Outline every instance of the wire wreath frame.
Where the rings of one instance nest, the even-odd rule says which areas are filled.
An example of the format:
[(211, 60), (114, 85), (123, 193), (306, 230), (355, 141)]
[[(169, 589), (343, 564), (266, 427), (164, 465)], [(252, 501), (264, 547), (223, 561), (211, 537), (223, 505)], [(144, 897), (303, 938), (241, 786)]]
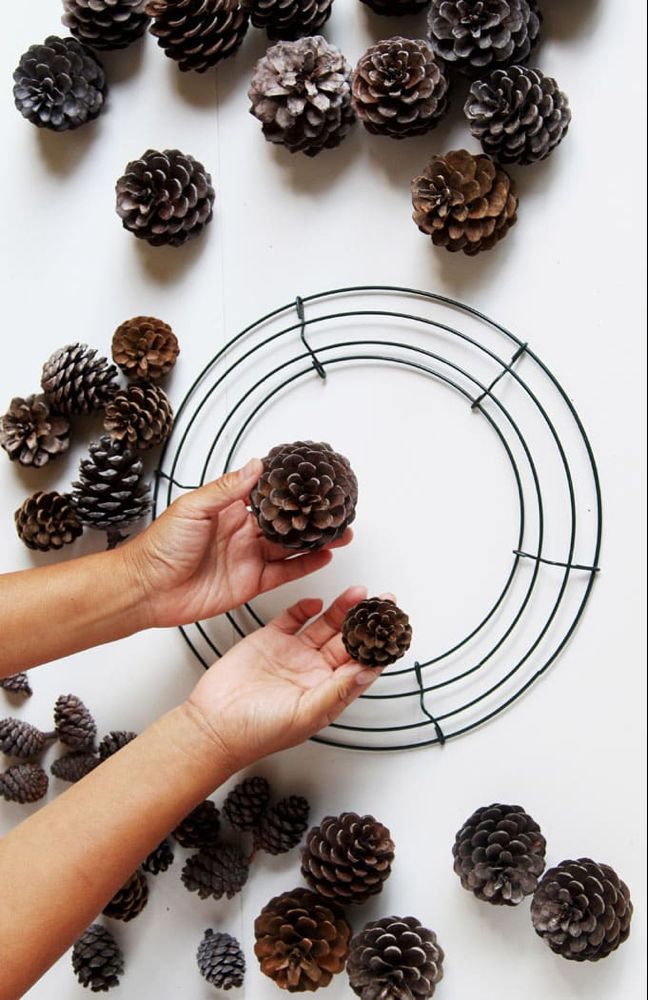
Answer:
[[(361, 364), (393, 366), (451, 387), (496, 435), (512, 471), (519, 515), (509, 572), (497, 596), (480, 621), (442, 653), (388, 670), (359, 702), (368, 716), (373, 708), (417, 704), (417, 717), (403, 720), (344, 722), (344, 717), (313, 740), (337, 748), (374, 751), (405, 750), (438, 745), (477, 729), (511, 707), (554, 663), (578, 628), (598, 574), (602, 532), (601, 485), (591, 444), (574, 405), (556, 377), (527, 344), (503, 326), (472, 307), (440, 294), (397, 286), (366, 285), (328, 290), (299, 298), (263, 316), (236, 335), (205, 365), (190, 387), (177, 412), (175, 428), (160, 457), (154, 485), (154, 517), (174, 499), (174, 490), (189, 490), (230, 469), (243, 438), (268, 405), (307, 378), (324, 383), (338, 368)], [(505, 383), (511, 384), (543, 431), (559, 480), (558, 485), (543, 483), (542, 463), (520, 419), (500, 397)], [(183, 463), (215, 397), (229, 401), (203, 458), (197, 482), (183, 486)], [(223, 654), (205, 622), (179, 630), (204, 668)], [(517, 635), (539, 593), (539, 579), (543, 573), (553, 573), (551, 594), (528, 638)], [(405, 328), (406, 336), (377, 339), (361, 335), (339, 339), (338, 329), (369, 323)], [(265, 623), (251, 603), (225, 616), (235, 635), (242, 637)], [(562, 538), (557, 548), (547, 524), (547, 498), (558, 492), (562, 499), (558, 509)], [(499, 621), (503, 630), (471, 660), (472, 645)], [(479, 359), (479, 375), (469, 369), (465, 358)], [(431, 707), (442, 696), (449, 701), (439, 712)], [(253, 366), (269, 359), (261, 375)], [(484, 685), (466, 695), (466, 685)], [(524, 582), (520, 578), (523, 566), (529, 567)], [(390, 308), (393, 300), (409, 308)], [(570, 594), (578, 581), (578, 595)], [(509, 608), (516, 589), (515, 606)]]

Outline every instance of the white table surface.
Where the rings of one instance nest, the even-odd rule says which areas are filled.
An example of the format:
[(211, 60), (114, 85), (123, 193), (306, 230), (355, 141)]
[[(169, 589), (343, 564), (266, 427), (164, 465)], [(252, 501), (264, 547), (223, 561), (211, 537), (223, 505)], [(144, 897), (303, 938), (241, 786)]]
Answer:
[[(246, 84), (265, 37), (251, 31), (238, 57), (207, 77), (180, 75), (152, 41), (104, 58), (112, 86), (108, 109), (98, 122), (72, 135), (46, 135), (23, 122), (12, 106), (9, 78), (21, 52), (50, 33), (62, 33), (56, 0), (5, 5), (2, 37), (3, 359), (0, 369), (0, 401), (37, 389), (40, 367), (53, 348), (80, 339), (107, 351), (115, 325), (134, 314), (157, 314), (174, 325), (183, 351), (170, 388), (176, 402), (208, 357), (243, 325), (298, 294), (350, 283), (398, 283), (453, 294), (509, 325), (553, 367), (580, 411), (600, 465), (605, 511), (603, 569), (581, 627), (559, 663), (514, 709), (479, 731), (440, 750), (380, 756), (355, 755), (311, 744), (260, 765), (281, 792), (304, 792), (312, 801), (314, 819), (348, 809), (373, 813), (390, 826), (398, 847), (398, 862), (381, 898), (352, 916), (355, 924), (390, 912), (413, 913), (436, 930), (447, 953), (446, 976), (436, 995), (454, 1000), (632, 1000), (644, 995), (645, 981), (643, 536), (644, 508), (643, 434), (645, 337), (642, 296), (645, 156), (643, 36), (645, 5), (638, 0), (543, 0), (547, 23), (537, 61), (570, 94), (575, 118), (568, 138), (548, 163), (518, 171), (521, 200), (519, 223), (496, 250), (475, 260), (436, 251), (411, 223), (408, 184), (431, 152), (475, 144), (461, 120), (457, 97), (453, 114), (434, 134), (398, 144), (367, 136), (359, 127), (339, 149), (308, 161), (269, 147), (247, 110)], [(449, 857), (454, 833), (471, 810), (492, 800), (521, 802), (538, 818), (548, 837), (550, 862), (586, 855), (614, 865), (631, 888), (637, 909), (630, 941), (604, 963), (581, 965), (557, 959), (531, 931), (526, 903), (517, 910), (488, 908), (461, 890)], [(201, 902), (179, 885), (179, 863), (154, 883), (149, 907), (134, 924), (116, 927), (127, 956), (127, 971), (115, 998), (206, 997), (214, 993), (196, 972), (193, 955), (205, 926), (223, 927), (241, 938), (250, 964), (244, 1000), (278, 997), (275, 986), (259, 974), (253, 955), (253, 919), (270, 896), (299, 883), (296, 855), (259, 861), (245, 892), (230, 903)], [(45, 725), (57, 694), (73, 690), (87, 701), (102, 728), (141, 728), (188, 693), (201, 671), (177, 633), (171, 630), (140, 636), (44, 667), (33, 675), (34, 697), (24, 705), (0, 709)], [(208, 165), (217, 189), (216, 217), (206, 236), (182, 250), (148, 248), (124, 233), (114, 212), (113, 184), (127, 161), (150, 147), (180, 147)], [(357, 581), (411, 595), (426, 609), (425, 594), (457, 594), (475, 570), (469, 552), (444, 549), (439, 563), (417, 558), (416, 539), (430, 518), (453, 517), (451, 490), (432, 509), (417, 500), (413, 467), (411, 497), (406, 494), (394, 529), (408, 560), (392, 561), (388, 580), (361, 555), (372, 547), (366, 538), (308, 588), (326, 596), (338, 582)], [(28, 553), (13, 533), (12, 513), (29, 491), (69, 484), (84, 446), (82, 433), (70, 455), (43, 474), (29, 474), (1, 461), (0, 570), (14, 570), (46, 561)], [(354, 63), (369, 42), (392, 33), (420, 33), (422, 21), (378, 19), (353, 0), (337, 0), (326, 34)], [(81, 997), (66, 955), (28, 995), (37, 1000)], [(389, 406), (407, 455), (425, 454), (425, 434), (409, 419), (399, 383)], [(2, 805), (0, 832), (21, 821), (25, 807)], [(488, 534), (493, 511), (476, 505), (472, 515)], [(347, 980), (341, 975), (326, 995), (350, 997)], [(312, 415), (295, 418), (294, 437), (308, 434)], [(391, 439), (386, 454), (377, 449), (374, 462), (398, 462)], [(263, 430), (269, 444), (276, 442), (271, 415)], [(487, 472), (473, 446), (476, 479)], [(99, 547), (97, 537), (84, 540), (78, 551)]]

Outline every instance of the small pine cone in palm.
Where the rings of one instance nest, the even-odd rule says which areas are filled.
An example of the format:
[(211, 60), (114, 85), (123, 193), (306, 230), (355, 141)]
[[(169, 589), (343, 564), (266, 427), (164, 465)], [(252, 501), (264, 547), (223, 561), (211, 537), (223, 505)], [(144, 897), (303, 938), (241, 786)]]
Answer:
[(124, 539), (121, 529), (126, 528), (142, 518), (150, 510), (151, 502), (149, 487), (143, 480), (143, 463), (138, 453), (105, 435), (89, 446), (89, 457), (81, 461), (79, 472), (79, 480), (73, 484), (72, 503), (79, 520), (87, 526), (107, 532), (109, 549)]
[(139, 450), (147, 450), (158, 446), (165, 442), (171, 433), (173, 422), (173, 411), (167, 395), (159, 386), (135, 383), (117, 391), (107, 405), (104, 418), (104, 428), (113, 438)]
[(247, 881), (249, 873), (249, 862), (237, 847), (226, 845), (214, 845), (203, 849), (186, 861), (181, 876), (182, 882), (189, 891), (198, 893), (201, 899), (209, 898), (220, 899), (224, 896), (230, 899), (240, 892)]
[(566, 860), (547, 871), (536, 889), (531, 906), (531, 917), (535, 930), (555, 953), (573, 961), (599, 961), (617, 949), (629, 936), (633, 909), (629, 889), (612, 868), (604, 864), (599, 864), (586, 857), (576, 860)]
[(148, 883), (142, 870), (138, 868), (132, 876), (115, 895), (102, 911), (104, 915), (121, 921), (128, 922), (135, 918), (142, 912), (148, 901)]
[(112, 341), (112, 357), (129, 381), (157, 382), (169, 373), (175, 364), (179, 353), (179, 347), (177, 337), (169, 325), (154, 317), (138, 316), (124, 322), (115, 331)]
[(23, 117), (38, 127), (60, 132), (75, 129), (96, 118), (103, 109), (107, 87), (103, 67), (91, 50), (75, 39), (50, 36), (41, 44), (33, 45), (23, 54), (13, 75), (14, 83), (13, 93), (15, 105)]
[(245, 958), (239, 943), (234, 937), (227, 933), (217, 932), (207, 929), (199, 946), (197, 954), (197, 962), (200, 973), (205, 979), (217, 989), (227, 990), (242, 987), (244, 980), (246, 967)]
[(357, 996), (364, 1000), (426, 1000), (434, 995), (436, 986), (442, 978), (444, 953), (434, 932), (422, 926), (416, 918), (391, 916), (370, 923), (352, 939), (347, 967), (350, 985)]
[(270, 785), (264, 777), (254, 776), (246, 779), (237, 785), (228, 793), (223, 806), (223, 813), (231, 826), (240, 831), (249, 831), (255, 828), (268, 808), (270, 796)]
[(48, 776), (40, 765), (32, 763), (22, 763), (10, 767), (7, 771), (0, 775), (0, 796), (9, 801), (24, 804), (38, 801), (46, 795), (49, 783)]
[(93, 749), (97, 732), (96, 724), (90, 712), (81, 699), (73, 694), (59, 696), (54, 707), (54, 721), (57, 734), (60, 741), (73, 750), (86, 751)]
[(0, 687), (10, 694), (30, 697), (33, 693), (27, 673), (20, 672), (0, 679)]
[(541, 23), (541, 16), (535, 0), (432, 0), (429, 16), (429, 28), (432, 44), (439, 58), (469, 77), (482, 76), (485, 70), (525, 62), (538, 39)]
[(266, 30), (268, 37), (272, 40), (293, 40), (308, 35), (318, 34), (330, 16), (333, 0), (240, 0), (243, 10), (248, 12), (253, 26)]
[(117, 387), (117, 369), (105, 358), (97, 355), (97, 351), (84, 344), (77, 343), (61, 348), (52, 355), (43, 367), (41, 379), (41, 386), (48, 401), (58, 412), (68, 415), (86, 415), (103, 409)]
[(212, 219), (215, 194), (210, 175), (199, 161), (177, 150), (170, 149), (161, 151), (149, 149), (138, 159), (128, 163), (124, 173), (116, 183), (116, 210), (125, 229), (154, 246), (167, 245), (178, 247), (199, 235)]
[(342, 627), (342, 637), (345, 648), (351, 658), (367, 667), (376, 668), (383, 668), (395, 662), (405, 654), (410, 647), (412, 636), (412, 629), (407, 615), (390, 599), (370, 598), (358, 603), (347, 612)]
[(147, 856), (141, 867), (144, 871), (153, 875), (157, 875), (167, 870), (172, 865), (174, 858), (173, 846), (170, 840), (166, 838)]
[(73, 751), (62, 756), (53, 762), (50, 769), (53, 776), (66, 782), (75, 783), (80, 780), (93, 770), (100, 763), (100, 759), (93, 753), (86, 751)]
[(64, 13), (62, 19), (63, 23), (76, 38), (97, 50), (110, 50), (124, 48), (143, 35), (150, 20), (144, 10), (146, 0), (63, 0)]
[(360, 0), (378, 14), (385, 16), (399, 16), (416, 14), (430, 4), (430, 0)]
[(42, 467), (62, 453), (68, 450), (70, 442), (69, 432), (70, 428), (69, 420), (64, 415), (56, 414), (44, 396), (33, 394), (25, 398), (17, 397), (12, 399), (8, 412), (0, 418), (0, 446), (5, 450), (12, 461), (16, 461), (25, 466), (38, 468)]
[(136, 738), (137, 734), (132, 731), (111, 731), (103, 737), (98, 746), (98, 754), (101, 761), (106, 760)]
[(212, 800), (205, 800), (189, 813), (172, 833), (175, 840), (184, 848), (205, 848), (213, 846), (218, 839), (220, 828), (220, 812)]
[(71, 957), (73, 969), (80, 984), (94, 992), (105, 992), (119, 985), (119, 978), (125, 970), (122, 953), (113, 935), (102, 925), (95, 923), (90, 926), (74, 944)]
[(18, 537), (30, 549), (45, 552), (52, 550), (60, 550), (64, 545), (73, 543), (83, 532), (83, 528), (71, 504), (70, 495), (63, 495), (55, 491), (49, 492), (38, 491), (25, 500), (14, 516)]
[(273, 855), (278, 855), (289, 851), (298, 846), (308, 826), (310, 807), (308, 801), (300, 796), (291, 796), (280, 801), (264, 814), (254, 832), (254, 840), (255, 848), (263, 850)]
[(274, 981), (277, 986), (290, 992), (310, 992), (329, 986), (333, 977), (344, 969), (348, 954), (351, 929), (338, 907), (307, 889), (298, 888), (272, 899), (263, 909), (255, 922), (255, 950), (262, 972)]
[(302, 152), (312, 158), (324, 149), (338, 146), (349, 132), (355, 119), (351, 101), (351, 67), (339, 50), (318, 35), (291, 42), (280, 42), (269, 48), (256, 65), (248, 94), (251, 102), (250, 112), (261, 122), (263, 134), (268, 141), (285, 146), (291, 153)]
[(56, 737), (56, 732), (45, 733), (26, 721), (9, 717), (0, 721), (0, 751), (7, 755), (24, 759), (28, 759), (41, 753), (49, 742)]
[(204, 72), (230, 56), (234, 55), (242, 43), (249, 25), (248, 14), (238, 0), (148, 0), (145, 11), (154, 19), (150, 30), (167, 56), (177, 62), (180, 70)]
[(312, 889), (323, 897), (337, 901), (341, 905), (366, 902), (370, 897), (381, 892), (385, 881), (389, 877), (395, 854), (395, 847), (389, 830), (372, 816), (360, 816), (354, 813), (344, 813), (337, 817), (328, 817), (309, 832), (302, 853), (302, 875)]

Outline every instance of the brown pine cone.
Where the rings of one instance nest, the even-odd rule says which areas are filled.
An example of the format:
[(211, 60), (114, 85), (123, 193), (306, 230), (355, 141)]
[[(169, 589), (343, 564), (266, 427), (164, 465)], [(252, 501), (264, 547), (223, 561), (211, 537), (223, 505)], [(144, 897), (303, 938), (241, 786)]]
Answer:
[(74, 783), (80, 780), (93, 770), (100, 763), (100, 759), (93, 753), (85, 751), (74, 751), (65, 754), (53, 762), (50, 768), (52, 775), (63, 781)]
[(372, 896), (381, 892), (385, 881), (389, 877), (395, 854), (395, 847), (389, 830), (370, 815), (361, 817), (354, 813), (344, 813), (337, 817), (326, 817), (319, 826), (314, 828), (308, 833), (305, 846), (302, 851), (302, 875), (311, 888), (325, 898), (334, 900), (340, 904), (363, 903)]
[(149, 18), (144, 11), (146, 0), (63, 0), (64, 12), (62, 20), (72, 35), (96, 50), (111, 50), (124, 48), (132, 43), (144, 33), (149, 22)]
[(485, 69), (525, 62), (538, 39), (541, 23), (541, 16), (535, 0), (432, 0), (429, 16), (430, 37), (438, 57), (468, 76), (482, 76)]
[(101, 761), (106, 760), (136, 738), (137, 733), (130, 731), (111, 731), (103, 737), (98, 746), (98, 754)]
[(491, 249), (508, 231), (517, 219), (518, 200), (514, 183), (510, 176), (488, 156), (471, 154), (465, 150), (457, 150), (442, 156), (434, 156), (423, 173), (412, 180), (413, 219), (421, 231), (430, 236), (435, 245), (444, 247), (451, 252), (462, 251), (468, 255)]
[(35, 126), (59, 132), (76, 129), (98, 117), (105, 105), (106, 81), (103, 67), (91, 49), (73, 38), (50, 36), (41, 44), (32, 45), (21, 56), (13, 75), (14, 83), (13, 93), (15, 106), (25, 119)]
[(393, 601), (379, 598), (370, 598), (360, 602), (347, 612), (342, 627), (342, 637), (345, 648), (351, 658), (367, 667), (376, 668), (383, 668), (395, 662), (405, 654), (410, 646), (413, 632), (408, 617)]
[(138, 316), (124, 322), (115, 331), (112, 341), (112, 357), (129, 381), (157, 382), (169, 373), (175, 364), (179, 353), (179, 347), (177, 338), (170, 326), (161, 320), (151, 317)]
[(131, 877), (117, 893), (102, 911), (104, 915), (121, 921), (128, 922), (135, 918), (142, 912), (148, 901), (148, 883), (142, 870), (138, 868)]
[(213, 846), (218, 839), (220, 828), (220, 813), (212, 800), (205, 800), (189, 813), (172, 833), (175, 840), (184, 848), (205, 848)]
[(29, 698), (33, 692), (28, 677), (26, 673), (21, 672), (0, 679), (0, 688), (6, 690), (9, 694), (18, 695), (22, 695)]
[(444, 952), (438, 944), (436, 934), (423, 926), (416, 918), (390, 916), (370, 923), (351, 940), (347, 971), (352, 989), (363, 1000), (426, 1000), (434, 995), (438, 982), (442, 979)]
[(274, 981), (279, 988), (292, 992), (311, 992), (329, 985), (333, 977), (344, 969), (348, 954), (351, 929), (340, 910), (333, 904), (304, 888), (298, 888), (274, 898), (265, 906), (255, 921), (255, 950), (262, 972)]
[(41, 799), (46, 795), (49, 783), (48, 776), (40, 765), (31, 763), (24, 763), (10, 766), (7, 771), (0, 775), (0, 797), (4, 797), (8, 801), (24, 804), (34, 802)]
[(70, 428), (69, 419), (55, 413), (43, 395), (32, 395), (25, 398), (17, 397), (12, 399), (8, 412), (0, 418), (0, 445), (7, 453), (10, 459), (28, 467), (41, 468), (60, 454), (68, 450), (70, 442), (69, 432)]
[(0, 721), (0, 750), (7, 755), (24, 759), (28, 759), (41, 753), (49, 742), (56, 737), (56, 733), (44, 733), (28, 722), (9, 717)]
[(228, 793), (223, 806), (223, 813), (231, 826), (240, 831), (249, 831), (254, 829), (261, 819), (268, 807), (270, 796), (270, 785), (264, 777), (254, 776), (246, 779), (237, 785)]
[(104, 422), (104, 428), (113, 438), (139, 450), (146, 450), (159, 446), (167, 440), (173, 427), (173, 411), (168, 397), (160, 387), (143, 383), (131, 385), (116, 392), (106, 407)]
[(105, 992), (119, 985), (119, 976), (125, 971), (122, 953), (112, 934), (102, 925), (94, 923), (84, 932), (74, 945), (71, 956), (73, 969), (80, 984), (85, 987), (89, 987), (92, 992)]
[(182, 882), (189, 891), (197, 893), (202, 900), (208, 898), (221, 899), (224, 895), (229, 899), (241, 891), (247, 881), (249, 873), (249, 862), (237, 847), (215, 844), (201, 850), (186, 860), (181, 876)]
[(429, 4), (431, 0), (360, 0), (378, 14), (385, 16), (396, 16), (416, 14)]
[(69, 495), (63, 495), (55, 491), (49, 492), (38, 491), (25, 500), (14, 516), (18, 537), (30, 549), (45, 552), (52, 550), (60, 550), (64, 545), (73, 543), (83, 532), (83, 528), (71, 504)]
[(84, 344), (75, 343), (62, 348), (55, 352), (44, 365), (41, 378), (41, 386), (48, 401), (58, 412), (68, 415), (86, 415), (103, 409), (116, 388), (117, 369), (107, 359), (97, 355), (97, 351)]
[(93, 749), (97, 730), (96, 724), (91, 714), (81, 699), (73, 694), (59, 696), (54, 707), (54, 721), (56, 731), (61, 742), (73, 750), (86, 751)]
[(204, 72), (235, 53), (242, 43), (249, 25), (248, 15), (238, 0), (148, 0), (145, 12), (154, 19), (150, 30), (167, 56), (177, 62), (180, 70)]
[(165, 838), (147, 857), (141, 866), (144, 871), (153, 875), (157, 875), (167, 870), (172, 865), (174, 858), (173, 846), (170, 840)]
[(272, 40), (294, 40), (301, 36), (318, 34), (330, 16), (333, 0), (240, 0), (241, 7), (248, 13), (254, 26), (266, 30), (268, 37)]
[(298, 846), (304, 833), (308, 827), (310, 808), (308, 801), (300, 796), (291, 796), (280, 801), (264, 814), (254, 832), (254, 840), (255, 848), (263, 850), (272, 855), (278, 855), (289, 851)]

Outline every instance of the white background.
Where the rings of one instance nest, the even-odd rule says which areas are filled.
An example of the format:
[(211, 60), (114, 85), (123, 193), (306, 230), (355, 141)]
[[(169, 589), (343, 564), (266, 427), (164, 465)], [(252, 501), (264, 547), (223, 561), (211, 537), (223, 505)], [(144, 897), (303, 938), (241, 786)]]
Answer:
[[(55, 0), (6, 5), (2, 34), (3, 362), (0, 368), (0, 402), (37, 390), (41, 363), (60, 344), (84, 340), (107, 352), (115, 325), (134, 314), (156, 314), (174, 325), (183, 352), (169, 391), (177, 402), (207, 358), (242, 326), (297, 294), (350, 283), (399, 283), (457, 295), (514, 329), (557, 373), (579, 409), (599, 460), (606, 508), (602, 572), (582, 626), (558, 665), (516, 708), (485, 728), (440, 750), (366, 757), (309, 745), (259, 765), (282, 793), (301, 792), (311, 798), (314, 819), (348, 809), (373, 813), (391, 828), (399, 851), (394, 873), (378, 901), (351, 916), (356, 926), (385, 913), (413, 913), (436, 930), (447, 953), (446, 976), (436, 995), (454, 1000), (602, 1000), (639, 998), (645, 991), (643, 532), (644, 317), (642, 304), (644, 223), (643, 48), (645, 5), (638, 0), (545, 0), (544, 42), (535, 60), (569, 92), (575, 117), (568, 138), (548, 163), (515, 171), (520, 187), (520, 221), (497, 250), (474, 260), (435, 250), (410, 222), (409, 181), (433, 152), (475, 144), (460, 118), (461, 93), (455, 94), (452, 116), (433, 134), (399, 144), (366, 135), (360, 128), (339, 148), (311, 161), (268, 146), (247, 110), (246, 85), (265, 36), (251, 31), (238, 57), (207, 77), (182, 76), (151, 40), (104, 59), (112, 86), (108, 109), (98, 122), (73, 135), (46, 135), (23, 122), (11, 105), (10, 73), (28, 45), (61, 30)], [(530, 929), (527, 904), (515, 910), (489, 908), (462, 891), (451, 867), (450, 847), (456, 831), (471, 810), (492, 800), (522, 802), (540, 821), (549, 841), (549, 862), (586, 855), (613, 864), (630, 886), (637, 906), (631, 940), (604, 963), (577, 965), (554, 957)], [(420, 479), (428, 445), (425, 428), (410, 417), (402, 383), (389, 382), (373, 402), (362, 393), (354, 416), (371, 424), (388, 405), (396, 430), (387, 447), (372, 450), (372, 486), (398, 464), (402, 492), (387, 535), (364, 537), (329, 571), (308, 585), (308, 592), (328, 595), (339, 581), (405, 592), (426, 620), (438, 595), (462, 594), (462, 580), (492, 587), (492, 574), (465, 551), (454, 561), (445, 548), (440, 566), (415, 544), (433, 524), (457, 517), (450, 490), (431, 506)], [(195, 969), (193, 955), (205, 926), (223, 927), (241, 938), (249, 961), (245, 1000), (277, 997), (275, 987), (258, 973), (253, 954), (253, 918), (272, 895), (299, 883), (296, 855), (259, 861), (243, 894), (230, 903), (201, 902), (179, 885), (179, 863), (154, 883), (149, 907), (134, 924), (115, 928), (127, 955), (127, 972), (115, 997), (206, 997), (214, 994)], [(201, 671), (174, 630), (141, 636), (42, 668), (33, 675), (34, 698), (2, 710), (45, 726), (57, 694), (72, 690), (87, 701), (102, 728), (141, 728), (188, 693)], [(217, 189), (216, 217), (206, 236), (180, 251), (148, 248), (123, 232), (114, 211), (114, 182), (126, 163), (148, 147), (180, 147), (208, 165)], [(68, 485), (84, 445), (83, 429), (73, 451), (44, 474), (26, 473), (1, 461), (0, 568), (8, 571), (41, 563), (16, 540), (12, 512), (33, 489)], [(326, 34), (354, 63), (370, 41), (396, 33), (421, 34), (423, 19), (388, 20), (371, 16), (356, 0), (337, 0)], [(497, 491), (481, 490), (491, 468), (467, 432), (456, 440), (474, 466), (477, 500), (469, 516), (497, 534)], [(66, 957), (28, 994), (38, 1000), (81, 997)], [(363, 555), (378, 544), (402, 550), (383, 580)], [(295, 439), (325, 422), (306, 411), (292, 422)], [(25, 807), (2, 805), (0, 831), (20, 821)], [(349, 452), (358, 448), (357, 428), (336, 415), (335, 440), (347, 426)], [(449, 448), (432, 452), (442, 481)], [(327, 996), (350, 997), (342, 975)], [(272, 422), (262, 429), (270, 444), (276, 441)], [(371, 491), (372, 527), (379, 500)], [(76, 551), (100, 547), (91, 537)], [(407, 464), (399, 462), (399, 431)]]

